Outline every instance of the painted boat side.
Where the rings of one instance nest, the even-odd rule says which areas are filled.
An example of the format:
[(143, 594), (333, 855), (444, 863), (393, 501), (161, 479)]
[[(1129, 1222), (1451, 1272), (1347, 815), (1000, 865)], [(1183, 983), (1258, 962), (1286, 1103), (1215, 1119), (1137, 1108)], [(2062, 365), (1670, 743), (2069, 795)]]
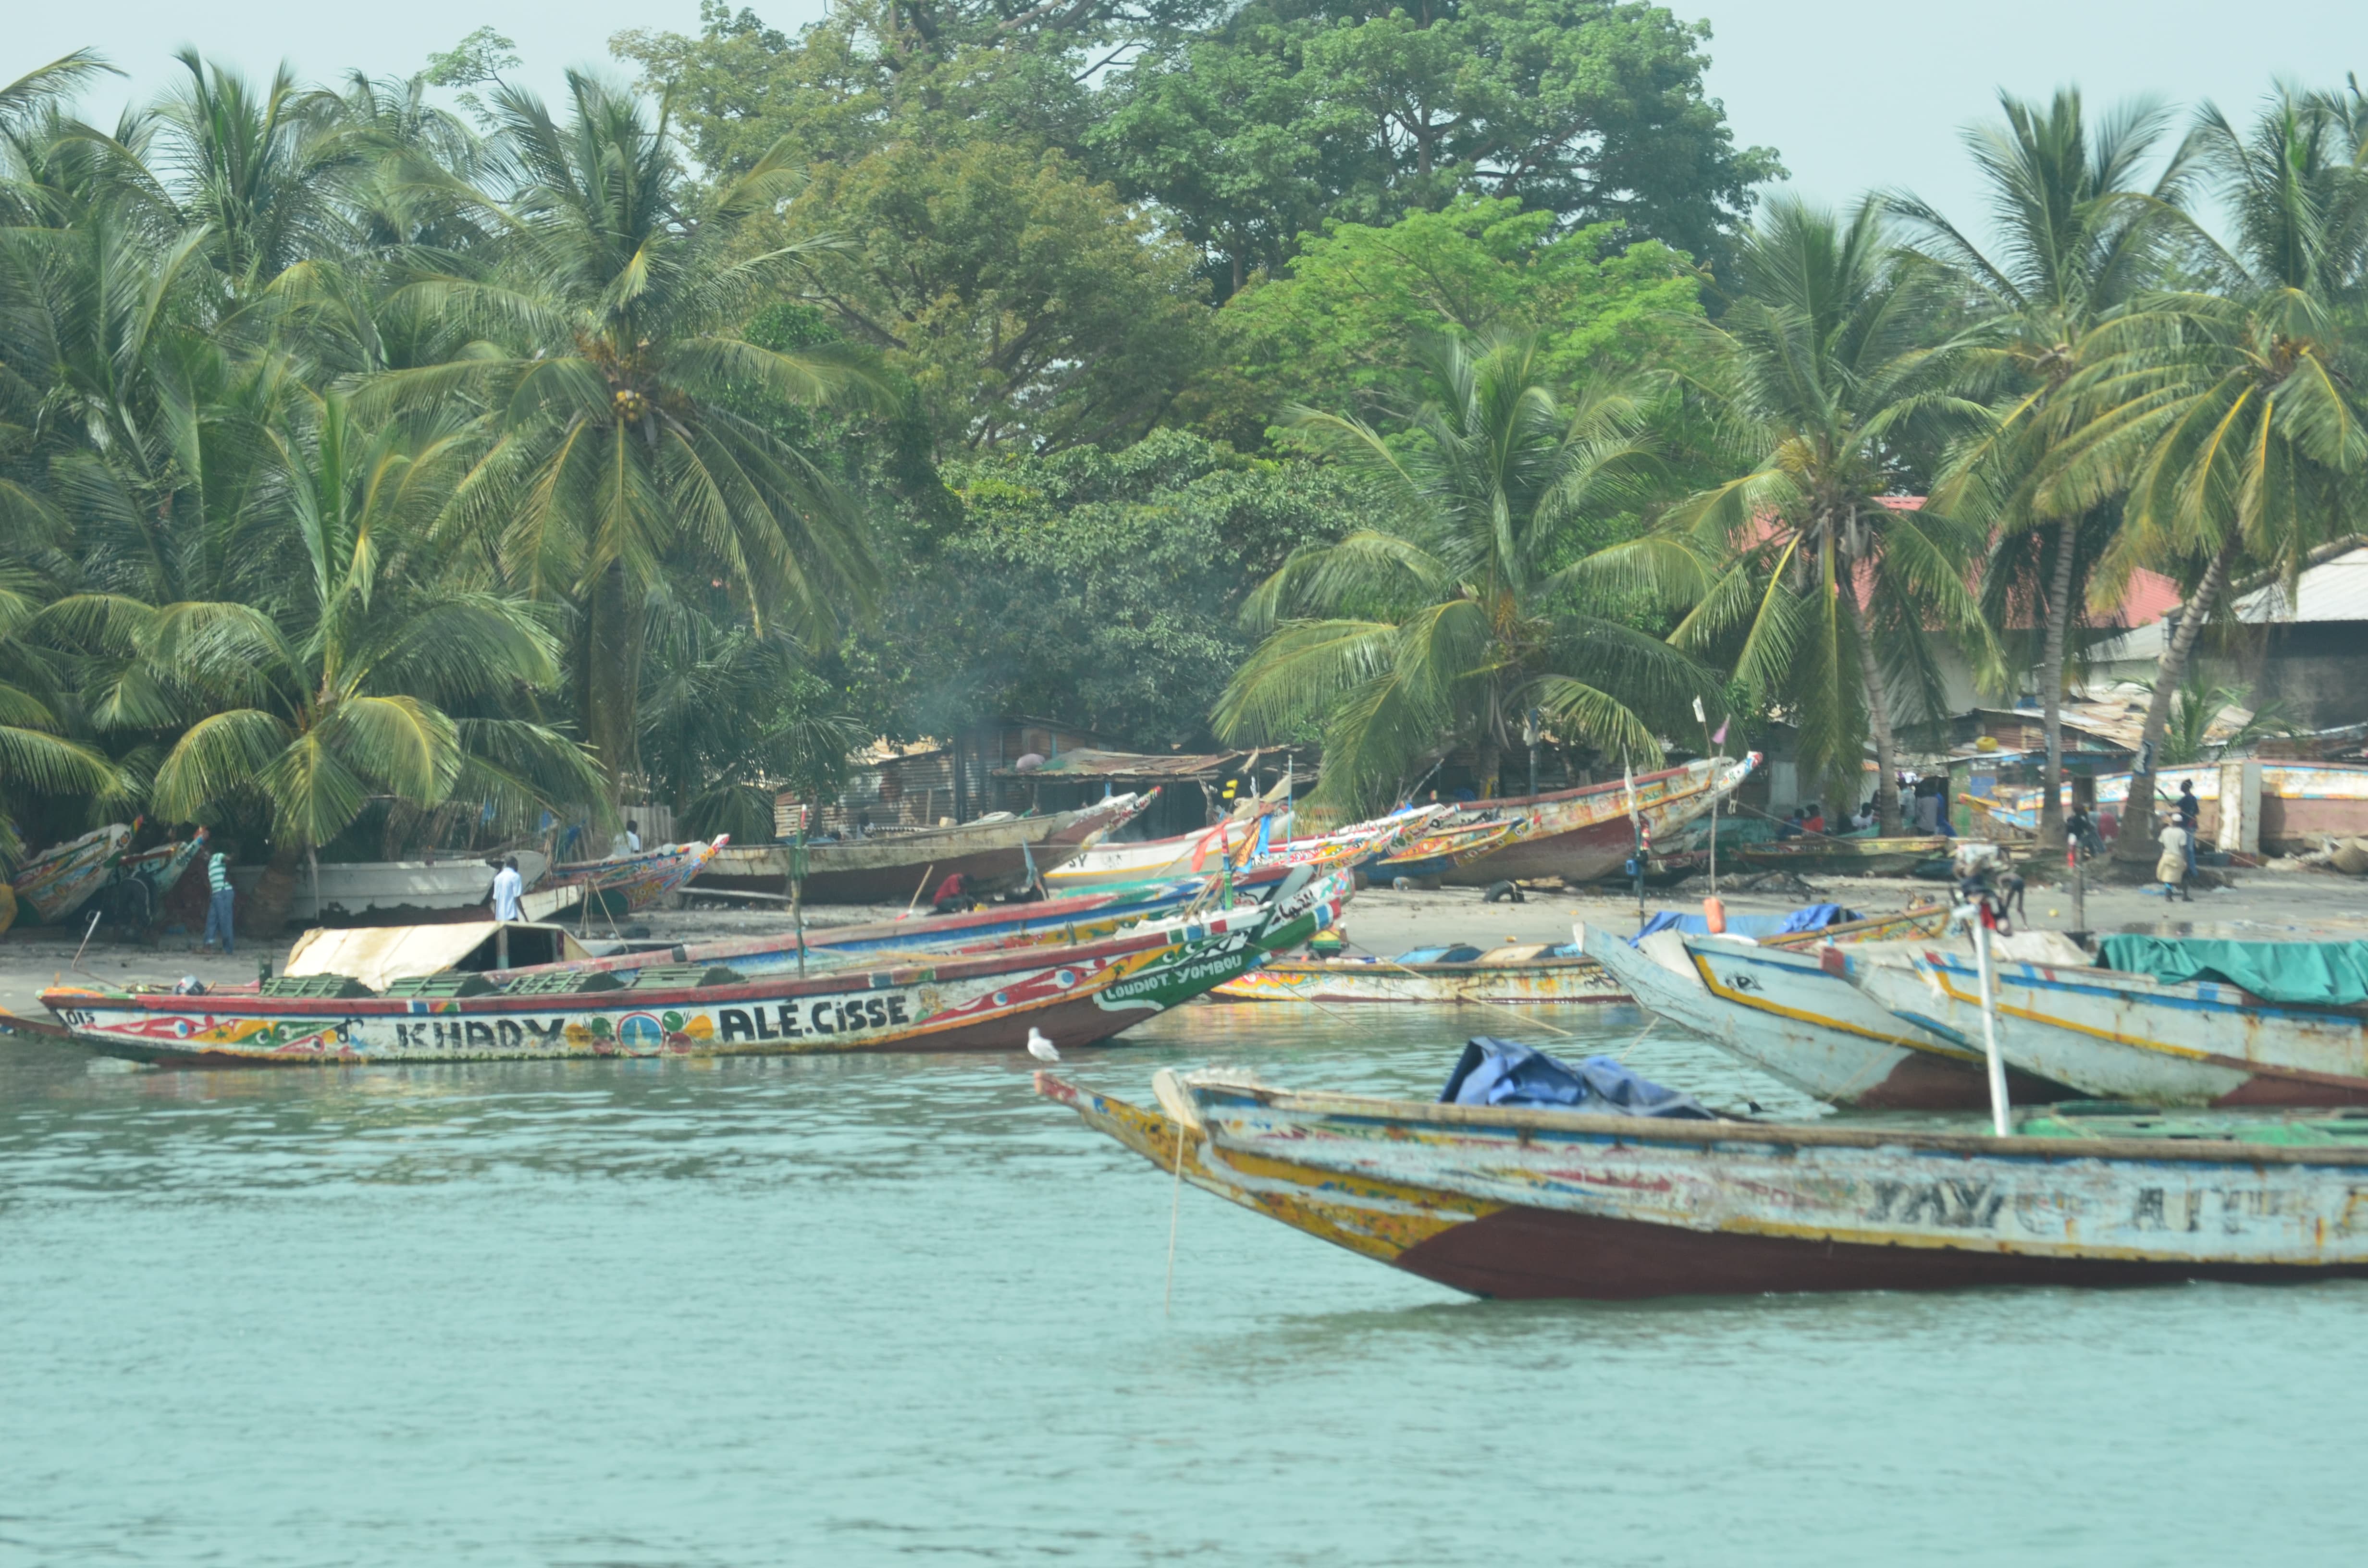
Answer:
[(1398, 1256), (1400, 1267), (1487, 1294), (1622, 1296), (1776, 1290), (1944, 1288), (1976, 1283), (2133, 1283), (2154, 1279), (2316, 1278), (2368, 1273), (2368, 1150), (2306, 1151), (2158, 1141), (2055, 1140), (1725, 1123), (1685, 1123), (1383, 1101), (1186, 1082), (1218, 1164), (1277, 1156), (1330, 1177), (1332, 1197), (1352, 1196), (1340, 1178), (1451, 1193), (1468, 1204), (1498, 1203), (1486, 1230), (1439, 1232)]
[(1092, 1043), (1231, 978), (1278, 947), (1300, 943), (1338, 917), (1347, 881), (1335, 878), (1303, 891), (1289, 910), (1238, 909), (1197, 921), (1175, 921), (1097, 943), (860, 972), (759, 980), (731, 987), (670, 988), (543, 996), (496, 994), (458, 1000), (372, 997), (324, 1002), (223, 994), (207, 997), (127, 995), (65, 987), (43, 993), (43, 1002), (82, 1043), (104, 1053), (165, 1064), (222, 1065), (781, 1053), (899, 1049), (1015, 1049), (1033, 1023), (1059, 1044)]
[(1838, 1027), (1796, 1006), (1782, 1010), (1745, 1006), (1731, 981), (1723, 981), (1726, 994), (1713, 992), (1709, 982), (1721, 971), (1700, 967), (1675, 932), (1656, 933), (1634, 949), (1621, 937), (1588, 929), (1583, 945), (1640, 1004), (1725, 1051), (1730, 1055), (1821, 1101), (1872, 1108), (1966, 1111), (1987, 1105), (1987, 1080), (1964, 1051), (1928, 1051), (1908, 1041), (1903, 1029), (1886, 1017), (1884, 1030), (1868, 1031)]
[(1278, 960), (1216, 988), (1216, 996), (1234, 1001), (1354, 1003), (1489, 1003), (1521, 1004), (1629, 1002), (1631, 998), (1599, 964), (1588, 959), (1572, 958), (1511, 964), (1440, 962), (1403, 965), (1384, 961)]
[(1700, 817), (1741, 784), (1758, 764), (1758, 753), (1738, 760), (1706, 759), (1636, 778), (1633, 797), (1624, 780), (1545, 796), (1478, 802), (1466, 810), (1492, 809), (1527, 822), (1526, 830), (1503, 846), (1456, 869), (1445, 877), (1450, 885), (1484, 885), (1503, 879), (1560, 877), (1576, 881), (1594, 881), (1619, 871), (1633, 852), (1637, 828), (1631, 819), (1631, 804), (1649, 841), (1670, 842), (1672, 834)]
[(1793, 841), (1743, 846), (1734, 852), (1738, 863), (1761, 869), (1784, 869), (1809, 873), (1890, 875), (1904, 873), (1930, 859), (1948, 855), (1953, 841), (1939, 835), (1860, 840)]
[(100, 828), (30, 858), (18, 869), (11, 881), (19, 907), (39, 922), (51, 925), (74, 914), (107, 880), (131, 837), (131, 826), (119, 824)]
[(617, 913), (642, 909), (696, 878), (729, 843), (729, 835), (721, 835), (710, 842), (688, 843), (601, 861), (562, 864), (552, 869), (551, 878), (535, 891), (545, 896), (575, 889), (577, 902), (586, 895), (598, 896)]
[(2368, 1222), (2358, 1222), (2364, 1171), (2357, 1150), (2313, 1162), (2284, 1149), (2207, 1147), (2159, 1140), (2059, 1140), (1740, 1123), (1682, 1123), (1372, 1100), (1184, 1080), (1199, 1129), (1038, 1073), (1038, 1091), (1167, 1172), (1343, 1247), (1474, 1294), (1507, 1298), (1639, 1299), (1664, 1295), (2032, 1284), (2116, 1286), (2193, 1279), (2292, 1282), (2368, 1274)]
[[(2162, 986), (2142, 976), (2007, 961), (1998, 966), (1998, 1021), (2001, 1052), (2015, 1065), (2072, 1085), (2091, 1096), (2163, 1105), (2341, 1106), (2368, 1104), (2368, 1017), (2356, 1013), (2270, 1006), (2234, 986), (2206, 983)], [(1847, 963), (1849, 976), (1869, 998), (1927, 1028), (1968, 1040), (1980, 1038), (1978, 978), (1970, 958), (1950, 952), (1919, 949), (1907, 955)]]

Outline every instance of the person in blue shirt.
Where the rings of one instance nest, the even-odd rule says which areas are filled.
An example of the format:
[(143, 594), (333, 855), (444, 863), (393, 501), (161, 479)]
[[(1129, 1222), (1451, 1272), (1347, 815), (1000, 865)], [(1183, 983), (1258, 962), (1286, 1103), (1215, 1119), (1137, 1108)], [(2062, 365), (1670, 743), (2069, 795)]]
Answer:
[(210, 856), (207, 864), (210, 891), (210, 900), (202, 946), (211, 949), (219, 939), (221, 952), (226, 956), (233, 953), (233, 909), (235, 895), (230, 878), (230, 845), (220, 844)]

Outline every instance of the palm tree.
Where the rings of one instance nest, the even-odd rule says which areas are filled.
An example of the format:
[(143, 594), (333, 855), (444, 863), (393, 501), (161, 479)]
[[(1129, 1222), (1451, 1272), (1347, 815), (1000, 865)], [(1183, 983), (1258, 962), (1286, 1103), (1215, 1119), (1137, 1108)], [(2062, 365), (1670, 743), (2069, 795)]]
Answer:
[(2098, 329), (2096, 361), (2066, 384), (2064, 396), (2082, 403), (2091, 417), (2054, 456), (2040, 485), (2041, 505), (2056, 509), (2089, 507), (2125, 489), (2123, 527), (2100, 562), (2091, 600), (2109, 604), (2141, 563), (2179, 571), (2192, 585), (2158, 662), (2116, 859), (2150, 860), (2154, 781), (2175, 694), (2182, 687), (2200, 635), (2240, 561), (2294, 584), (2312, 546), (2362, 528), (2359, 469), (2368, 461), (2368, 429), (2350, 368), (2348, 332), (2368, 256), (2368, 184), (2352, 119), (2337, 102), (2280, 92), (2246, 136), (2207, 107), (2194, 139), (2237, 222), (2234, 245), (2208, 244), (2202, 260), (2219, 275), (2220, 291), (2162, 294)]
[(1347, 458), (1395, 494), (1401, 511), (1330, 544), (1302, 548), (1249, 598), (1244, 622), (1266, 636), (1224, 692), (1214, 714), (1218, 734), (1235, 744), (1281, 737), (1312, 722), (1324, 738), (1323, 799), (1344, 805), (1377, 805), (1409, 787), (1426, 762), (1460, 743), (1477, 748), (1480, 790), (1494, 793), (1501, 754), (1532, 713), (1570, 738), (1643, 759), (1659, 756), (1654, 721), (1675, 721), (1690, 696), (1717, 697), (1708, 676), (1662, 642), (1599, 613), (1642, 580), (1633, 558), (1614, 562), (1590, 549), (1608, 517), (1638, 506), (1660, 474), (1634, 403), (1611, 392), (1592, 388), (1566, 404), (1544, 384), (1542, 349), (1532, 338), (1431, 345), (1432, 395), (1395, 440), (1355, 420), (1299, 408), (1295, 424), (1336, 437)]
[(2041, 609), (2044, 628), (2038, 676), (2047, 751), (2038, 833), (2042, 846), (2060, 849), (2064, 839), (2061, 708), (2069, 633), (2085, 616), (2088, 575), (2119, 517), (2113, 501), (2050, 517), (2036, 503), (2047, 455), (2075, 426), (2077, 408), (2059, 394), (2094, 346), (2096, 329), (2161, 281), (2168, 247), (2186, 231), (2181, 204), (2192, 166), (2182, 151), (2148, 184), (2139, 175), (2166, 128), (2166, 111), (2143, 101), (2090, 124), (2077, 90), (2066, 89), (2044, 107), (2000, 93), (2004, 121), (1970, 130), (1964, 138), (1990, 193), (1990, 220), (1999, 241), (1995, 256), (1930, 205), (1909, 197), (1894, 199), (1893, 209), (1920, 233), (1925, 250), (1980, 296), (1993, 314), (1972, 362), (2004, 373), (2012, 388), (1993, 426), (1970, 442), (1935, 494), (1946, 512), (1991, 539), (1983, 581), (1986, 620), (2001, 626), (2015, 610)]
[(1675, 507), (1663, 538), (1684, 540), (1702, 563), (1700, 599), (1670, 640), (1699, 653), (1735, 647), (1735, 674), (1755, 702), (1787, 710), (1797, 726), (1802, 770), (1836, 801), (1858, 801), (1867, 737), (1876, 747), (1881, 832), (1898, 831), (1896, 716), (1903, 693), (1928, 712), (1939, 711), (1941, 685), (1934, 631), (1953, 629), (1990, 644), (1965, 575), (1978, 540), (1935, 506), (1885, 504), (1900, 485), (1899, 445), (1978, 423), (1983, 410), (1955, 391), (1968, 374), (1966, 341), (1942, 333), (1947, 298), (1931, 268), (1893, 252), (1879, 201), (1868, 199), (1844, 219), (1790, 199), (1776, 199), (1737, 253), (1739, 294), (1713, 332), (1715, 379), (1706, 390), (1748, 471)]
[(113, 725), (174, 734), (154, 772), (153, 803), (169, 818), (196, 821), (246, 801), (268, 809), (272, 847), (249, 918), (265, 932), (284, 924), (303, 855), (336, 837), (378, 796), (425, 810), (454, 798), (485, 804), (498, 823), (523, 828), (549, 803), (598, 798), (599, 776), (587, 756), (548, 727), (502, 714), (517, 690), (557, 684), (559, 643), (542, 615), (520, 599), (459, 587), (428, 536), (465, 461), (465, 439), (458, 429), (362, 429), (341, 395), (308, 395), (302, 418), (283, 418), (266, 433), (268, 478), (255, 505), (235, 520), (233, 546), (276, 561), (284, 587), (273, 598), (191, 600), (154, 605), (123, 595), (72, 595), (43, 613), (54, 631), (121, 659), (139, 675), (117, 678)]
[(479, 195), (475, 206), (502, 229), (502, 261), (491, 277), (440, 276), (401, 291), (404, 308), (472, 324), (481, 335), (444, 365), (392, 372), (376, 382), (379, 397), (438, 403), (467, 391), (486, 409), (485, 450), (458, 493), (453, 521), (486, 540), (505, 581), (578, 608), (571, 675), (590, 740), (617, 790), (637, 767), (637, 697), (650, 602), (669, 563), (694, 565), (729, 585), (758, 631), (779, 619), (803, 634), (820, 634), (867, 599), (877, 579), (853, 503), (827, 473), (747, 411), (870, 391), (871, 381), (844, 362), (762, 349), (738, 334), (753, 300), (797, 265), (803, 246), (734, 260), (734, 244), (749, 221), (787, 199), (798, 182), (778, 150), (701, 201), (674, 160), (666, 119), (650, 120), (633, 97), (571, 74), (572, 117), (563, 128), (533, 97), (505, 86), (495, 95), (503, 156), (515, 191), (507, 206)]

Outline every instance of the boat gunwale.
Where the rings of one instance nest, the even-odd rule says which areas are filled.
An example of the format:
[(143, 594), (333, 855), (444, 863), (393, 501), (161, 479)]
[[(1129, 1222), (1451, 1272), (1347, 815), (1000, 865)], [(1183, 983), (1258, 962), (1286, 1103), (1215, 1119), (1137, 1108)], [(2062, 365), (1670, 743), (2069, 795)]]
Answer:
[(1426, 1123), (1495, 1131), (1558, 1134), (1618, 1143), (1770, 1144), (1861, 1149), (1896, 1148), (1912, 1152), (2056, 1160), (2108, 1158), (2161, 1163), (2322, 1165), (2368, 1167), (2368, 1147), (2262, 1144), (2180, 1139), (2097, 1138), (1958, 1132), (1901, 1127), (1839, 1128), (1727, 1119), (1706, 1121), (1403, 1100), (1234, 1082), (1204, 1083), (1189, 1074), (1183, 1082), (1199, 1096), (1238, 1096), (1287, 1113), (1383, 1124)]

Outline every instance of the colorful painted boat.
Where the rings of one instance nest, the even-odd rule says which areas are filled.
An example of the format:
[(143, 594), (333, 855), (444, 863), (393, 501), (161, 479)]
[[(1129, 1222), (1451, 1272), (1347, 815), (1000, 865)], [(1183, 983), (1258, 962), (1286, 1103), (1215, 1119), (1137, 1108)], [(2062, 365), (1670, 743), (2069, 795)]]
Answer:
[[(2007, 961), (1996, 964), (1996, 1017), (2000, 1052), (2010, 1064), (2095, 1096), (2154, 1106), (2368, 1106), (2368, 1011), (2271, 1005), (2234, 985), (2212, 982), (2165, 984), (2140, 974), (2087, 967)], [(1971, 952), (1913, 946), (1904, 951), (1850, 956), (1838, 967), (1869, 1000), (1932, 1036), (1977, 1049), (1983, 1039), (1976, 964)]]
[(1152, 924), (1096, 942), (845, 971), (719, 983), (704, 970), (644, 971), (627, 987), (613, 975), (569, 969), (496, 984), (479, 974), (427, 977), (405, 994), (376, 994), (341, 976), (314, 976), (180, 997), (167, 992), (61, 987), (43, 992), (43, 1003), (80, 1044), (105, 1054), (165, 1065), (218, 1066), (804, 1053), (894, 1050), (1018, 1050), (1034, 1028), (1061, 1048), (1095, 1043), (1199, 994), (1333, 922), (1349, 890), (1346, 875), (1317, 879), (1292, 908), (1248, 907)]
[(1464, 807), (1465, 819), (1492, 817), (1525, 824), (1489, 854), (1465, 861), (1444, 875), (1450, 885), (1485, 885), (1499, 880), (1559, 878), (1575, 882), (1593, 881), (1620, 872), (1634, 852), (1640, 825), (1647, 846), (1676, 846), (1685, 830), (1738, 788), (1760, 759), (1755, 752), (1739, 760), (1710, 758), (1635, 778), (1547, 794), (1477, 801)]
[[(1788, 950), (1723, 937), (1696, 937), (1668, 930), (1643, 937), (1634, 947), (1617, 934), (1587, 928), (1580, 943), (1639, 1004), (1709, 1041), (1742, 1062), (1827, 1103), (1869, 1108), (1973, 1111), (1988, 1105), (1985, 1058), (1980, 1049), (1918, 1028), (1856, 991), (1830, 955), (1845, 950), (1820, 943), (1812, 950)], [(2018, 1104), (2068, 1097), (2063, 1086), (2017, 1075), (2009, 1085)]]
[(134, 831), (131, 825), (115, 823), (28, 858), (11, 880), (21, 922), (28, 916), (42, 924), (55, 924), (73, 915), (108, 881)]
[[(985, 905), (965, 914), (938, 916), (927, 915), (836, 927), (809, 927), (805, 935), (806, 970), (814, 971), (863, 963), (879, 954), (973, 953), (1021, 947), (1060, 945), (1103, 938), (1145, 921), (1157, 921), (1191, 907), (1212, 907), (1220, 893), (1215, 878), (1190, 878), (1165, 883), (1130, 884), (1071, 897), (1027, 903)], [(582, 960), (573, 965), (628, 977), (646, 968), (689, 963), (730, 970), (745, 978), (799, 972), (799, 939), (793, 930), (763, 936), (674, 946)]]
[(138, 880), (147, 882), (156, 907), (177, 884), (188, 869), (201, 855), (210, 838), (209, 831), (200, 826), (190, 838), (167, 842), (139, 853), (127, 854), (118, 862), (114, 880)]
[(539, 907), (534, 917), (546, 919), (563, 910), (576, 908), (591, 898), (611, 916), (638, 910), (676, 891), (700, 874), (730, 842), (728, 834), (708, 841), (667, 846), (591, 862), (564, 863), (552, 868), (549, 879), (533, 890)]
[(1256, 846), (1257, 819), (1229, 819), (1210, 826), (1167, 838), (1120, 843), (1103, 842), (1086, 849), (1042, 874), (1048, 892), (1068, 894), (1141, 882), (1219, 875), (1229, 863), (1237, 870), (1246, 867)]
[(1401, 878), (1417, 881), (1445, 878), (1463, 864), (1495, 853), (1528, 829), (1524, 820), (1461, 821), (1427, 829), (1402, 848), (1380, 858), (1368, 868), (1368, 876), (1375, 885), (1389, 886)]
[[(1021, 891), (1034, 874), (1047, 878), (1104, 835), (1130, 821), (1150, 803), (1151, 795), (1115, 796), (1079, 810), (1043, 815), (985, 819), (953, 826), (806, 846), (803, 897), (809, 903), (905, 904), (917, 898), (923, 903), (950, 875), (965, 875), (975, 896)], [(790, 892), (790, 844), (723, 847), (697, 877), (694, 886), (781, 895)]]
[(2356, 1215), (2368, 1177), (2368, 1149), (2342, 1140), (2077, 1136), (1992, 1136), (1908, 1129), (1681, 1120), (1310, 1094), (1212, 1074), (1158, 1078), (1156, 1112), (1038, 1073), (1038, 1091), (1142, 1155), (1162, 1172), (1361, 1255), (1474, 1295), (1510, 1299), (1635, 1299), (1671, 1295), (2027, 1285), (2117, 1286), (2175, 1281), (2302, 1282), (2368, 1275), (2368, 1231)]
[[(1216, 989), (1220, 1000), (1341, 1004), (1393, 1002), (1500, 1004), (1634, 1001), (1632, 994), (1575, 944), (1513, 944), (1485, 951), (1473, 948), (1448, 950), (1468, 956), (1407, 957), (1280, 958)], [(1945, 905), (1872, 916), (1812, 930), (1759, 938), (1762, 947), (1804, 949), (1827, 941), (1883, 940), (1937, 935), (1948, 918)]]
[(1566, 949), (1545, 944), (1526, 944), (1473, 952), (1472, 958), (1408, 961), (1379, 958), (1278, 958), (1216, 988), (1215, 996), (1241, 1002), (1550, 1004), (1554, 1003), (1623, 1002), (1631, 999), (1599, 964)]
[[(300, 923), (329, 925), (384, 925), (415, 923), (420, 915), (450, 915), (489, 904), (495, 867), (485, 854), (463, 858), (374, 862), (325, 862), (298, 867), (290, 915)], [(537, 849), (514, 850), (525, 885), (532, 889), (549, 870), (549, 857)], [(260, 864), (232, 867), (231, 881), (243, 898), (251, 895), (265, 869)]]

